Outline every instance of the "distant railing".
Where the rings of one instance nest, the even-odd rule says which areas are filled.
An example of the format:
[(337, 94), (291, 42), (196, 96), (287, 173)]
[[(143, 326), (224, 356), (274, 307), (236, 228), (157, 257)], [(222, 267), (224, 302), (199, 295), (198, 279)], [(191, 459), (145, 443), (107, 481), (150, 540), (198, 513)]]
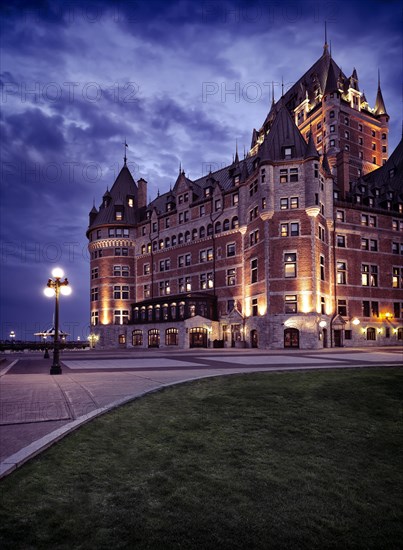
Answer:
[[(26, 350), (33, 351), (45, 351), (45, 349), (52, 350), (53, 348), (53, 341), (46, 342), (46, 344), (43, 342), (21, 341), (17, 341), (13, 342), (5, 340), (0, 342), (0, 352), (11, 351), (22, 351)], [(90, 347), (89, 342), (75, 341), (69, 342), (60, 342), (60, 350), (85, 349)]]

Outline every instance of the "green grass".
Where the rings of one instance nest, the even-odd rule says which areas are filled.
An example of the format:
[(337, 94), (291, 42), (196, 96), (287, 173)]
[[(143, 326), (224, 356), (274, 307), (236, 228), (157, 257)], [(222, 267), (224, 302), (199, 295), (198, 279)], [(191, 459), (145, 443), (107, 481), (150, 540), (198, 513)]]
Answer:
[(402, 415), (403, 371), (393, 368), (287, 373), (260, 373), (205, 380), (170, 388), (142, 398), (83, 427), (1, 482), (0, 545), (3, 549), (35, 548), (80, 549), (259, 549), (402, 549)]

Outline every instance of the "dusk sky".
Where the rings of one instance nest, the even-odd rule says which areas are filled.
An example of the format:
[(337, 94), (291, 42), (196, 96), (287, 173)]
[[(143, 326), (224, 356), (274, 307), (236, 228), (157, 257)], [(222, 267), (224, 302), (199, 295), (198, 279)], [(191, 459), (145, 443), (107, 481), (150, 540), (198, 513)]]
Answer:
[(231, 162), (237, 141), (240, 154), (250, 146), (252, 130), (262, 125), (271, 101), (271, 86), (274, 81), (276, 100), (281, 94), (281, 79), (287, 90), (323, 53), (325, 19), (333, 58), (347, 76), (357, 69), (360, 90), (364, 90), (370, 106), (374, 107), (379, 67), (384, 100), (390, 117), (389, 152), (396, 147), (402, 132), (402, 2), (397, 0), (301, 1), (182, 1), (84, 2), (5, 2), (1, 8), (1, 52), (1, 338), (5, 339), (13, 329), (18, 339), (34, 339), (33, 333), (51, 326), (55, 300), (44, 297), (43, 290), (54, 266), (63, 267), (74, 293), (61, 299), (61, 327), (75, 339), (89, 334), (89, 261), (85, 234), (93, 199), (98, 208), (107, 186), (111, 187), (122, 165), (125, 138), (128, 144), (128, 164), (135, 180), (145, 177), (150, 200), (175, 183), (180, 162), (191, 180)]

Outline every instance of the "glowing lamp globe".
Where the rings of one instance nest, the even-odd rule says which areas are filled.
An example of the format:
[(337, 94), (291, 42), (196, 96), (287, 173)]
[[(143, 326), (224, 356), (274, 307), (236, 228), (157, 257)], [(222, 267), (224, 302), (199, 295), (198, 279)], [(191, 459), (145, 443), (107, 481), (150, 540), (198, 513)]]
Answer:
[(66, 296), (70, 295), (72, 292), (72, 290), (70, 286), (61, 286), (60, 289), (61, 293)]
[(64, 276), (64, 272), (61, 268), (57, 267), (52, 270), (52, 276), (55, 278), (59, 279), (63, 277)]
[(55, 294), (55, 292), (53, 288), (47, 287), (44, 289), (44, 293), (46, 297), (53, 297)]

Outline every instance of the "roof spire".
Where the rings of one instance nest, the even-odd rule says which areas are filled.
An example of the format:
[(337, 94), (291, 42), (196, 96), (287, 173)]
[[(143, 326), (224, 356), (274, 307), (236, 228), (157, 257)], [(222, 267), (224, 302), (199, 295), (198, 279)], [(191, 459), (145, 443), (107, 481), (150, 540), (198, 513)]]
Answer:
[(381, 90), (380, 81), (380, 71), (378, 67), (378, 87), (375, 105), (375, 115), (387, 115), (387, 113), (386, 109)]
[(327, 21), (325, 21), (325, 39), (323, 51), (323, 55), (324, 55), (328, 54), (328, 50), (327, 35)]
[(281, 83), (282, 87), (282, 96), (281, 97), (285, 96), (284, 95), (284, 88), (283, 75), (282, 77), (282, 85)]
[(272, 81), (272, 105), (273, 107), (275, 103), (274, 94), (274, 81)]
[(182, 167), (181, 162), (180, 160), (179, 169), (179, 173), (180, 175), (182, 171)]
[(127, 163), (126, 148), (128, 148), (128, 145), (126, 141), (126, 137), (125, 136), (124, 147), (124, 165), (126, 166)]
[(239, 162), (238, 150), (237, 137), (236, 139), (236, 149), (235, 160), (234, 162), (238, 164)]

